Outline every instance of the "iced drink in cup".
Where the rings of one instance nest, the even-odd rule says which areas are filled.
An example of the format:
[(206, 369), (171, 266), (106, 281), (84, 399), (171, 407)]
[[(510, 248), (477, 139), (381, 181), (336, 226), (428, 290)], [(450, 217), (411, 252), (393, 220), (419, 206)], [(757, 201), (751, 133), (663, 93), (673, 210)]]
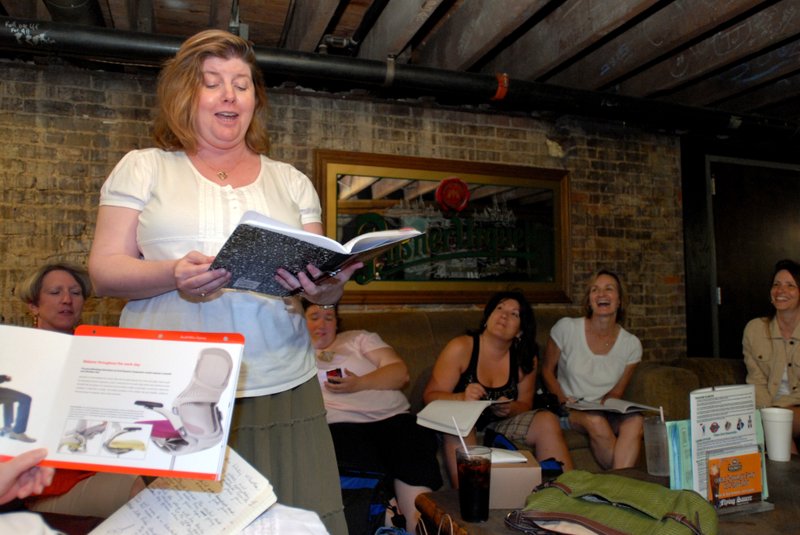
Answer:
[(652, 475), (659, 476), (669, 476), (670, 472), (668, 446), (666, 423), (656, 416), (650, 417), (644, 419), (644, 437), (647, 472)]
[(488, 520), (490, 484), (491, 468), (491, 449), (483, 446), (467, 446), (467, 452), (460, 446), (456, 451), (459, 491), (459, 500), (461, 516), (466, 522), (480, 522)]

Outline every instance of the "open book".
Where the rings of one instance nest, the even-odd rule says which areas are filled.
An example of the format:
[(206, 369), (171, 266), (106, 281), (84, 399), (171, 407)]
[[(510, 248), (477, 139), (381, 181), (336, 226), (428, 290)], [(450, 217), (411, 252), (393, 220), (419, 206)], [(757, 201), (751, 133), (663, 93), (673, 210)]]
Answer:
[(467, 436), (477, 421), (481, 413), (488, 407), (494, 403), (507, 403), (508, 400), (497, 401), (483, 400), (472, 401), (452, 400), (435, 400), (424, 407), (417, 415), (417, 424), (440, 432), (457, 435), (453, 419), (454, 418), (461, 436)]
[(290, 293), (274, 280), (278, 268), (283, 268), (294, 274), (306, 270), (307, 264), (312, 264), (324, 273), (314, 281), (319, 282), (335, 275), (347, 266), (357, 262), (366, 262), (405, 241), (420, 235), (420, 231), (409, 228), (372, 232), (357, 236), (343, 245), (330, 238), (292, 227), (253, 211), (247, 211), (242, 217), (238, 225), (217, 255), (210, 269), (224, 268), (233, 274), (228, 287), (235, 289), (248, 290), (275, 296), (286, 296)]
[(565, 406), (570, 409), (586, 411), (602, 411), (619, 413), (623, 414), (646, 411), (652, 411), (659, 412), (660, 408), (642, 404), (614, 398), (608, 398), (604, 403), (598, 402), (592, 402), (581, 400), (579, 401), (566, 403)]
[(214, 480), (220, 477), (231, 418), (244, 340), (240, 334), (157, 331), (83, 325), (72, 335), (31, 328), (0, 326), (0, 374), (8, 379), (1, 386), (26, 397), (31, 402), (5, 405), (14, 419), (12, 427), (23, 425), (27, 415), (26, 428), (0, 435), (0, 461), (36, 447), (46, 447), (49, 453), (42, 465), (70, 469)]
[(158, 535), (164, 533), (201, 533), (207, 535), (226, 535), (240, 532), (276, 502), (277, 498), (268, 480), (231, 449), (227, 448), (226, 461), (222, 480), (214, 482), (182, 479), (160, 478), (156, 480), (92, 531), (91, 535), (104, 535), (128, 533)]

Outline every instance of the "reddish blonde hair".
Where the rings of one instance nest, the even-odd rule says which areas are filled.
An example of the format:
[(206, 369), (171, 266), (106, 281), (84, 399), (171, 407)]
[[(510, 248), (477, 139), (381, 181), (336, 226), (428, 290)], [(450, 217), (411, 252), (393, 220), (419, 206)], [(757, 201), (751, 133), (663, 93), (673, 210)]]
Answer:
[(183, 150), (189, 153), (195, 152), (197, 147), (197, 133), (194, 126), (194, 118), (200, 88), (203, 82), (202, 64), (208, 57), (228, 59), (238, 58), (249, 64), (255, 92), (255, 108), (253, 118), (245, 136), (245, 142), (249, 149), (258, 154), (267, 154), (269, 147), (268, 135), (264, 116), (267, 104), (265, 84), (261, 71), (257, 64), (255, 53), (251, 44), (240, 37), (223, 30), (211, 29), (197, 33), (184, 42), (174, 57), (166, 61), (159, 76), (157, 89), (158, 105), (153, 127), (153, 137), (158, 147), (168, 151)]

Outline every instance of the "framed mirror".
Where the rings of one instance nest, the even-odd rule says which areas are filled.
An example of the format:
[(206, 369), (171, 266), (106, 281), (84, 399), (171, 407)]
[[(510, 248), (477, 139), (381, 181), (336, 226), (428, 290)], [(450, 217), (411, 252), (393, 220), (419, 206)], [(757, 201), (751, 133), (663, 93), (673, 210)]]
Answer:
[(322, 150), (315, 153), (315, 185), (322, 200), (325, 233), (343, 244), (361, 233), (412, 226), (425, 234), (400, 245), (372, 261), (357, 273), (347, 286), (342, 303), (485, 303), (491, 294), (499, 290), (519, 289), (533, 302), (567, 302), (568, 260), (568, 226), (569, 187), (567, 171), (560, 170), (436, 159)]

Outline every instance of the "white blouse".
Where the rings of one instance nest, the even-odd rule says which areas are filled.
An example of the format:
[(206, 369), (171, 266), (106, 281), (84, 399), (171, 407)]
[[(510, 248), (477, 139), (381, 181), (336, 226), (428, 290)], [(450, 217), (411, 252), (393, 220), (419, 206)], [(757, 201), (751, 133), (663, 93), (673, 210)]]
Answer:
[[(193, 250), (215, 256), (246, 210), (254, 210), (297, 228), (305, 224), (321, 222), (321, 209), (318, 197), (309, 179), (292, 166), (261, 156), (261, 171), (252, 184), (237, 188), (213, 183), (198, 172), (184, 152), (170, 152), (159, 149), (143, 149), (130, 152), (120, 160), (101, 189), (100, 205), (132, 208), (140, 212), (137, 230), (137, 241), (143, 260), (178, 259)], [(282, 392), (305, 382), (315, 375), (315, 359), (299, 301), (293, 298), (281, 299), (248, 292), (225, 290), (202, 299), (187, 298), (175, 290), (151, 298), (128, 301), (123, 311), (120, 323), (124, 327), (210, 332), (239, 332), (245, 336), (244, 357), (238, 383), (237, 396), (244, 397)]]
[(621, 327), (614, 344), (606, 355), (597, 355), (591, 351), (585, 336), (585, 318), (561, 318), (551, 330), (551, 338), (561, 351), (558, 365), (557, 376), (559, 384), (566, 395), (576, 398), (582, 398), (588, 401), (599, 401), (620, 380), (627, 365), (639, 362), (642, 356), (642, 345), (638, 338)]

